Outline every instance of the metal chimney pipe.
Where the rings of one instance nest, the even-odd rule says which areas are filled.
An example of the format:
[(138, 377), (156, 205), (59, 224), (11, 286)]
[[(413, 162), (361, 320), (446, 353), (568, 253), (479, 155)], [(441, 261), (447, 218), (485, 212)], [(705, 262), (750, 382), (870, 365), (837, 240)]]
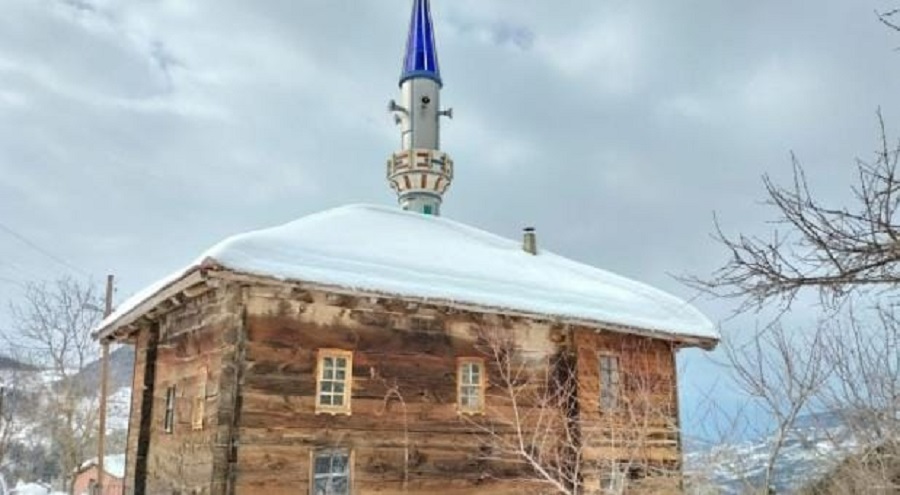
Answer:
[(532, 255), (537, 255), (538, 251), (537, 244), (536, 232), (534, 227), (527, 227), (523, 229), (523, 250), (528, 253)]

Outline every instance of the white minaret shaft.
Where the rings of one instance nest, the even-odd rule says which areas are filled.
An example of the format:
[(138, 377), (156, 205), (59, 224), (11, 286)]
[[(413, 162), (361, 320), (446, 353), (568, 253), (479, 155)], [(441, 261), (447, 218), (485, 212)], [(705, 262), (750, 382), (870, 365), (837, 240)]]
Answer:
[(433, 27), (428, 0), (415, 0), (403, 70), (400, 81), (400, 102), (391, 101), (389, 108), (401, 129), (401, 151), (394, 153), (388, 162), (388, 179), (392, 187), (397, 193), (400, 204), (404, 209), (439, 216), (443, 195), (452, 181), (453, 163), (448, 155), (440, 151), (440, 119), (445, 116), (452, 117), (452, 110), (442, 110), (440, 104), (440, 93), (442, 85), (438, 63)]
[(403, 81), (400, 87), (401, 91), (400, 103), (407, 112), (399, 112), (400, 124), (402, 135), (402, 149), (429, 149), (438, 150), (440, 146), (440, 85), (432, 79), (422, 78), (411, 78)]

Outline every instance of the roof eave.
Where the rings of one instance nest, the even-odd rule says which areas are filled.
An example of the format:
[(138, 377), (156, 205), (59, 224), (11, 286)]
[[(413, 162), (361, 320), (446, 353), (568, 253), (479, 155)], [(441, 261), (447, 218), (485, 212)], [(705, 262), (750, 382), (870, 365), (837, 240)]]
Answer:
[(158, 316), (162, 307), (167, 311), (184, 302), (210, 290), (213, 278), (243, 282), (299, 286), (309, 289), (345, 295), (368, 297), (388, 297), (407, 302), (427, 303), (461, 310), (521, 317), (542, 321), (606, 330), (672, 342), (679, 348), (700, 348), (711, 352), (719, 344), (719, 338), (666, 331), (662, 329), (646, 328), (596, 320), (567, 317), (444, 299), (428, 298), (289, 279), (260, 275), (231, 269), (220, 265), (209, 259), (203, 263), (190, 268), (180, 277), (160, 289), (117, 318), (108, 322), (93, 333), (95, 339), (106, 342), (125, 339), (136, 330), (141, 319)]
[(606, 330), (672, 342), (679, 348), (695, 347), (710, 351), (718, 345), (719, 339), (714, 337), (673, 332), (662, 329), (632, 326), (598, 320), (585, 319), (533, 312), (508, 308), (496, 307), (460, 301), (404, 295), (382, 291), (361, 289), (327, 284), (267, 276), (223, 268), (215, 273), (216, 277), (243, 282), (254, 282), (298, 286), (306, 289), (317, 290), (343, 295), (365, 297), (385, 297), (407, 302), (426, 303), (467, 311), (521, 317), (535, 320)]
[(92, 333), (93, 338), (102, 342), (107, 342), (125, 339), (135, 330), (138, 322), (149, 315), (152, 315), (165, 305), (172, 309), (188, 298), (192, 298), (209, 290), (209, 267), (198, 265), (190, 268), (180, 277), (155, 292), (126, 312), (111, 321), (105, 322)]

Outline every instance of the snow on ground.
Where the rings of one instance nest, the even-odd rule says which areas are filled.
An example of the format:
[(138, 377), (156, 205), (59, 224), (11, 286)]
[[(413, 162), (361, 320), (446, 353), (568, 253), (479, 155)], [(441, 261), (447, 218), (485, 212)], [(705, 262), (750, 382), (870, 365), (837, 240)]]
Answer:
[(65, 492), (52, 492), (49, 487), (38, 483), (26, 483), (19, 481), (16, 486), (9, 491), (10, 495), (65, 495)]
[(644, 284), (544, 251), (534, 256), (523, 251), (520, 243), (448, 219), (418, 214), (380, 206), (350, 205), (314, 214), (281, 226), (234, 236), (211, 248), (187, 268), (143, 290), (123, 304), (100, 325), (104, 329), (115, 323), (142, 302), (208, 259), (235, 271), (281, 279), (319, 283), (357, 290), (431, 299), (635, 327), (661, 332), (706, 338), (719, 338), (713, 324), (696, 309), (682, 300)]

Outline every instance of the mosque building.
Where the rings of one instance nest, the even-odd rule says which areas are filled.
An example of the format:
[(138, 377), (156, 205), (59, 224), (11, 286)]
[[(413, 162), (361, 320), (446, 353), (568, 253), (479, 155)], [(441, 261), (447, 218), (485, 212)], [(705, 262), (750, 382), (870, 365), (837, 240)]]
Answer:
[(403, 494), (678, 493), (683, 479), (676, 355), (681, 348), (714, 349), (719, 339), (711, 322), (688, 303), (639, 282), (540, 249), (533, 229), (520, 240), (509, 240), (440, 216), (442, 203), (454, 177), (454, 161), (441, 149), (440, 124), (453, 113), (441, 106), (441, 79), (429, 0), (415, 0), (397, 100), (389, 105), (401, 133), (401, 147), (387, 159), (387, 179), (401, 207), (350, 205), (313, 214), (281, 226), (235, 235), (210, 248), (181, 270), (144, 289), (120, 305), (96, 330), (98, 340), (133, 345), (136, 352), (124, 481), (126, 494), (295, 495)]

